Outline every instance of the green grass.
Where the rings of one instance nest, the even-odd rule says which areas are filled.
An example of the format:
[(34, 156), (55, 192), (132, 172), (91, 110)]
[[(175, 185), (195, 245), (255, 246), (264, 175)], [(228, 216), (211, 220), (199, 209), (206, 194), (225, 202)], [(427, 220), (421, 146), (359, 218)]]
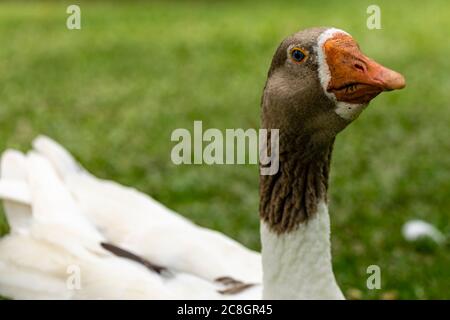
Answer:
[[(450, 205), (450, 77), (450, 48), (448, 44), (450, 1), (377, 1), (382, 10), (382, 31), (366, 29), (366, 8), (372, 1), (354, 1), (344, 2), (292, 1), (282, 3), (256, 2), (209, 2), (205, 1), (113, 4), (105, 2), (82, 2), (82, 31), (69, 31), (65, 28), (66, 8), (70, 1), (33, 3), (1, 2), (0, 7), (0, 36), (3, 40), (0, 53), (0, 151), (9, 148), (29, 149), (31, 140), (38, 134), (47, 134), (67, 146), (87, 168), (98, 176), (134, 186), (203, 226), (218, 229), (254, 249), (259, 249), (258, 214), (258, 171), (256, 166), (174, 166), (170, 159), (170, 134), (176, 128), (192, 128), (193, 120), (202, 120), (204, 128), (257, 128), (259, 124), (259, 100), (273, 51), (283, 37), (307, 26), (332, 25), (347, 30), (358, 40), (365, 53), (405, 75), (408, 85), (405, 90), (381, 95), (337, 140), (332, 168), (330, 205), (335, 272), (343, 290), (350, 295), (376, 299), (391, 296), (402, 299), (449, 299), (450, 259), (448, 246), (422, 251), (401, 239), (401, 225), (410, 218), (422, 218), (449, 234), (448, 216)], [(382, 272), (382, 289), (373, 291), (366, 289), (366, 267), (373, 264), (380, 265)], [(0, 230), (6, 231), (6, 223), (0, 221)]]

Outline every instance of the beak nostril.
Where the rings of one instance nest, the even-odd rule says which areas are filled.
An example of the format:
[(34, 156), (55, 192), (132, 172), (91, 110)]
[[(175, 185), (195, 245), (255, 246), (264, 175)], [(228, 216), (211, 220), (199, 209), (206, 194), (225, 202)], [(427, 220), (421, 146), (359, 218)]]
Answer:
[(365, 71), (365, 70), (364, 66), (360, 65), (362, 64), (356, 63), (354, 65), (355, 68), (363, 72)]

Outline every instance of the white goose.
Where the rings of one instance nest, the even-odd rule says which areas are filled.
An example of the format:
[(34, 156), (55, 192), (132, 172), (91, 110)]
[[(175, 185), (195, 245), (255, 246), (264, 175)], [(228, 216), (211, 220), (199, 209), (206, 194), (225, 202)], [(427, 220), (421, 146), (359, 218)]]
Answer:
[[(62, 147), (46, 137), (35, 139), (32, 151), (25, 155), (15, 151), (6, 151), (2, 157), (0, 187), (0, 193), (12, 231), (0, 240), (0, 294), (15, 299), (49, 298), (54, 299), (126, 298), (159, 299), (261, 299), (344, 299), (333, 275), (330, 248), (330, 226), (326, 196), (331, 152), (335, 136), (357, 117), (371, 99), (384, 90), (404, 88), (404, 80), (401, 75), (378, 64), (363, 55), (354, 40), (344, 31), (331, 28), (312, 28), (297, 33), (285, 39), (278, 48), (272, 61), (262, 99), (262, 128), (280, 129), (280, 171), (274, 176), (260, 176), (260, 205), (262, 254), (250, 250), (218, 232), (199, 227), (140, 192), (111, 182), (98, 179), (82, 169)], [(79, 276), (80, 286), (68, 281), (75, 272)]]

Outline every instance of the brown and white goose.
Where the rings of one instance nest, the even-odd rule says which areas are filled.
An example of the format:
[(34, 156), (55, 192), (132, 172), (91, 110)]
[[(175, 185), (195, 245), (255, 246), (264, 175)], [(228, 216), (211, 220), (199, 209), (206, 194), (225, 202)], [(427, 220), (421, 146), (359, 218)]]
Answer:
[(401, 75), (384, 67), (363, 55), (354, 39), (344, 31), (332, 28), (312, 28), (297, 33), (285, 39), (277, 49), (272, 61), (262, 99), (262, 128), (279, 129), (279, 148), (280, 166), (278, 174), (260, 177), (260, 207), (262, 254), (251, 251), (220, 233), (197, 226), (144, 194), (108, 181), (100, 180), (83, 170), (63, 148), (47, 138), (41, 137), (34, 141), (34, 150), (26, 155), (10, 150), (3, 154), (0, 184), (0, 197), (4, 199), (6, 213), (11, 226), (11, 233), (0, 240), (0, 294), (13, 298), (130, 298), (215, 299), (219, 298), (318, 299), (343, 299), (333, 273), (330, 248), (330, 222), (327, 206), (327, 188), (333, 142), (337, 134), (355, 119), (373, 98), (382, 91), (404, 88), (405, 82)]

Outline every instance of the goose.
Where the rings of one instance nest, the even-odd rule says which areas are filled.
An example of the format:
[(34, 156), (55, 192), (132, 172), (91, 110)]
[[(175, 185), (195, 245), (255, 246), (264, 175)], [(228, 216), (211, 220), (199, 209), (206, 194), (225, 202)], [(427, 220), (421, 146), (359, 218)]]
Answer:
[(4, 151), (1, 162), (0, 194), (11, 229), (9, 234), (0, 239), (0, 295), (15, 299), (345, 299), (332, 271), (330, 228), (327, 193), (332, 150), (336, 135), (353, 122), (373, 98), (381, 92), (404, 88), (404, 77), (365, 56), (352, 36), (341, 29), (320, 27), (305, 29), (284, 39), (276, 50), (270, 66), (261, 101), (261, 128), (279, 130), (279, 171), (273, 175), (260, 175), (260, 204), (259, 209), (262, 253), (252, 251), (221, 233), (199, 226), (135, 189), (97, 178), (86, 170), (61, 146), (49, 138), (41, 136), (34, 140), (32, 150), (26, 154), (13, 150)]

